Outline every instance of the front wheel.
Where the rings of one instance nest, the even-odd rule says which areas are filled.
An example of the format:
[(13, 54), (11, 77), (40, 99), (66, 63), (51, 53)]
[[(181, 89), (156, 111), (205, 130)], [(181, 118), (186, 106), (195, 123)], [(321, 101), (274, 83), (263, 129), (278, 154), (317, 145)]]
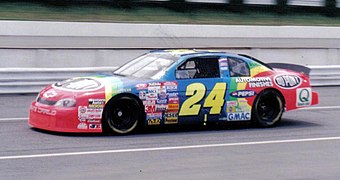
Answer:
[(141, 120), (142, 114), (142, 109), (137, 100), (134, 98), (127, 96), (123, 96), (111, 100), (105, 110), (104, 114), (103, 125), (104, 130), (112, 132), (118, 134), (126, 134), (134, 132), (137, 128), (138, 125)]
[(273, 90), (265, 90), (257, 96), (254, 102), (252, 109), (252, 119), (254, 123), (258, 126), (263, 127), (269, 127), (277, 125), (280, 121), (283, 113), (284, 107), (282, 97), (277, 91)]

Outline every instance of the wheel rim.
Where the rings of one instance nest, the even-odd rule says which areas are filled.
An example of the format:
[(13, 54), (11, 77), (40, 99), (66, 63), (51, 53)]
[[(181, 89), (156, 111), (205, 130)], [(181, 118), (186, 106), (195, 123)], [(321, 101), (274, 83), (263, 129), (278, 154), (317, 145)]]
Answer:
[(257, 107), (259, 116), (262, 120), (267, 122), (271, 122), (277, 117), (280, 112), (280, 103), (278, 97), (272, 94), (270, 94), (260, 99)]
[(109, 118), (109, 126), (115, 131), (121, 133), (125, 133), (129, 132), (134, 129), (134, 128), (137, 124), (138, 115), (134, 112), (137, 108), (130, 102), (125, 100), (121, 100), (114, 103), (116, 104), (112, 107), (111, 115)]

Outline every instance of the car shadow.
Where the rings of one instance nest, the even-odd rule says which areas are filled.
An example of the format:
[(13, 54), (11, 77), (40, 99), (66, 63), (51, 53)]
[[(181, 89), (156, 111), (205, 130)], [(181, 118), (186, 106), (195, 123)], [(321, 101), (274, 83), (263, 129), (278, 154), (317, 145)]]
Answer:
[(285, 128), (301, 128), (312, 127), (321, 126), (323, 125), (307, 121), (292, 119), (282, 118), (282, 120), (280, 124), (279, 123), (278, 127)]
[(322, 125), (306, 121), (291, 119), (283, 118), (281, 122), (277, 126), (265, 128), (259, 127), (254, 126), (251, 122), (236, 122), (224, 124), (211, 125), (207, 126), (196, 125), (196, 126), (191, 125), (179, 126), (170, 126), (164, 127), (160, 126), (154, 127), (148, 127), (138, 131), (132, 134), (126, 135), (109, 134), (101, 133), (69, 133), (48, 131), (35, 128), (30, 128), (34, 131), (38, 132), (57, 136), (74, 137), (128, 137), (142, 135), (142, 136), (146, 135), (165, 134), (171, 133), (175, 134), (182, 133), (203, 133), (201, 132), (218, 133), (227, 131), (240, 130), (256, 130), (261, 129), (265, 130), (280, 129), (287, 129), (306, 128), (310, 127), (321, 126)]

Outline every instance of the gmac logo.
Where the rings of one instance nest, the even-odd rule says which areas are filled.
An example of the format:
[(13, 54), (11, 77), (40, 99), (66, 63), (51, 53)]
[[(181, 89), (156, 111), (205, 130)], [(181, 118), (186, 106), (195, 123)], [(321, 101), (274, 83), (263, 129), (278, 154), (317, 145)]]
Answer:
[(311, 104), (312, 98), (311, 94), (312, 94), (311, 88), (300, 88), (298, 89), (297, 90), (297, 94), (296, 92), (297, 99), (296, 97), (297, 101), (297, 107), (308, 106), (312, 105)]

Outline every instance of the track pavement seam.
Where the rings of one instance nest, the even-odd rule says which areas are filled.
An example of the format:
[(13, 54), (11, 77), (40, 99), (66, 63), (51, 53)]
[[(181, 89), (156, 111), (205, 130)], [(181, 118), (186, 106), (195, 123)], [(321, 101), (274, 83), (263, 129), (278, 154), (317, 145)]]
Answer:
[(306, 142), (323, 141), (327, 141), (340, 140), (340, 137), (324, 137), (320, 138), (311, 138), (301, 139), (279, 140), (262, 141), (248, 142), (231, 143), (215, 144), (196, 145), (180, 146), (161, 147), (151, 148), (146, 148), (128, 149), (108, 150), (98, 151), (76, 152), (55, 153), (47, 154), (42, 154), (22, 155), (4, 156), (0, 156), (0, 160), (21, 159), (35, 158), (52, 157), (75, 156), (85, 155), (106, 154), (122, 153), (137, 152), (157, 151), (178, 150), (190, 149), (207, 148), (223, 147), (240, 146), (255, 145), (276, 144), (291, 143)]

